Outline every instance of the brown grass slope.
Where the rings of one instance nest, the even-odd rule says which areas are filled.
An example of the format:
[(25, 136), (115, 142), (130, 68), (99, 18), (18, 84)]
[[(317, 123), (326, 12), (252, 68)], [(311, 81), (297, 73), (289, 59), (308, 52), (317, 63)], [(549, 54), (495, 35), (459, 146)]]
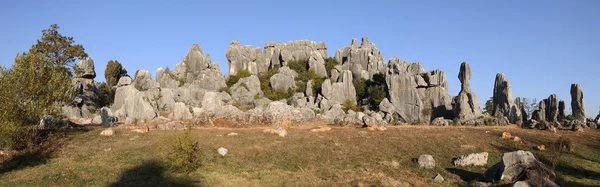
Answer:
[[(565, 153), (561, 158), (557, 170), (564, 180), (564, 186), (600, 186), (600, 131), (590, 130), (583, 132), (554, 132), (520, 129), (512, 126), (506, 127), (435, 127), (413, 126), (392, 127), (385, 131), (370, 131), (354, 128), (337, 128), (324, 132), (311, 132), (307, 126), (288, 128), (289, 135), (284, 138), (274, 135), (262, 133), (263, 128), (199, 128), (191, 130), (199, 142), (202, 165), (198, 170), (189, 174), (170, 173), (161, 162), (165, 154), (164, 148), (173, 137), (182, 135), (183, 131), (151, 131), (146, 134), (138, 134), (124, 128), (117, 128), (114, 137), (99, 137), (100, 129), (70, 135), (70, 140), (51, 154), (14, 158), (1, 162), (0, 186), (350, 186), (468, 186), (470, 181), (477, 180), (486, 169), (500, 160), (502, 153), (521, 149), (533, 151), (542, 161), (549, 155), (549, 151), (536, 151), (531, 148), (540, 144), (548, 145), (562, 135), (571, 139), (574, 144), (574, 152)], [(460, 168), (452, 165), (452, 158), (460, 155), (483, 151), (490, 152), (488, 166)], [(438, 163), (434, 170), (421, 169), (412, 161), (421, 154), (431, 154)], [(505, 131), (522, 138), (526, 144), (520, 145), (501, 137), (501, 133)], [(215, 152), (220, 146), (229, 149), (229, 154), (223, 158)], [(438, 172), (447, 180), (439, 184), (431, 180)], [(15, 163), (31, 163), (21, 167), (14, 167)], [(231, 132), (237, 132), (238, 136), (226, 136)]]

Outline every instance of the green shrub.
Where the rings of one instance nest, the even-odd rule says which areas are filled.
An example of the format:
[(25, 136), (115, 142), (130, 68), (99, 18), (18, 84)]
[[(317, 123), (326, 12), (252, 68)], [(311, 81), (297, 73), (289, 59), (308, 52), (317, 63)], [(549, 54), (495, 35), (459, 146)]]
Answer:
[(280, 89), (270, 90), (266, 91), (268, 92), (264, 92), (264, 96), (273, 101), (276, 101), (284, 99), (289, 99), (293, 96), (294, 92), (291, 88), (286, 91), (284, 89), (278, 88)]
[(353, 83), (355, 90), (357, 99), (359, 99), (359, 100), (366, 97), (367, 96), (366, 93), (367, 80), (363, 78), (353, 79)]
[(223, 88), (219, 89), (219, 92), (225, 92), (231, 95), (231, 92), (229, 87), (221, 87)]
[(200, 167), (200, 160), (198, 143), (196, 139), (192, 136), (189, 127), (182, 136), (177, 137), (174, 139), (167, 156), (165, 159), (165, 162), (169, 169), (176, 172), (183, 172), (188, 173), (194, 171)]
[(232, 106), (237, 107), (235, 108), (241, 109), (241, 103), (237, 101), (233, 101), (235, 102), (232, 102)]
[(327, 57), (329, 58), (325, 58), (325, 68), (329, 77), (331, 77), (331, 70), (334, 69), (335, 66), (340, 64), (340, 62), (339, 62), (333, 58), (331, 57)]
[(453, 125), (455, 126), (459, 126), (460, 124), (461, 123), (459, 118), (454, 118), (453, 121)]
[(107, 84), (106, 82), (102, 82), (98, 87), (100, 94), (97, 100), (95, 100), (95, 104), (97, 108), (101, 108), (106, 106), (110, 106), (114, 101), (115, 91), (113, 91), (112, 87)]
[(302, 59), (298, 60), (294, 60), (287, 62), (287, 66), (291, 69), (298, 73), (299, 75), (306, 72), (308, 70), (309, 66), (309, 60), (307, 59)]
[(313, 81), (312, 85), (313, 91), (313, 96), (315, 96), (316, 97), (318, 93), (321, 93), (321, 88), (323, 83), (326, 78), (324, 77), (319, 77), (312, 79)]
[(351, 110), (357, 112), (362, 111), (362, 108), (358, 106), (357, 106), (355, 102), (351, 100), (345, 100), (343, 104), (342, 105), (342, 109), (347, 112), (349, 110)]
[(236, 75), (232, 75), (227, 79), (226, 83), (229, 88), (239, 81), (239, 79), (251, 76), (251, 74), (248, 70), (242, 69), (235, 74)]

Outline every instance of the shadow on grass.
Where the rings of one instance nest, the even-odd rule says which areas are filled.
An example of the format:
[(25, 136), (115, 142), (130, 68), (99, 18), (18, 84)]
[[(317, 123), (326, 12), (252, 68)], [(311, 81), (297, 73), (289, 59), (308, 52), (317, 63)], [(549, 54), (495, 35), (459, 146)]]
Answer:
[(200, 181), (193, 181), (188, 179), (176, 178), (170, 177), (166, 175), (166, 169), (160, 162), (152, 160), (153, 161), (148, 161), (140, 165), (128, 170), (123, 173), (118, 181), (110, 185), (111, 187), (132, 186), (164, 186), (181, 187), (204, 186)]
[(563, 174), (561, 175), (567, 175), (572, 176), (578, 178), (585, 178), (595, 180), (600, 180), (600, 173), (598, 172), (588, 170), (581, 168), (576, 168), (572, 166), (563, 164), (564, 163), (559, 163), (556, 169), (558, 173), (559, 172)]
[(453, 168), (446, 168), (447, 171), (454, 174), (459, 176), (461, 179), (462, 180), (468, 182), (479, 180), (482, 178), (482, 174), (464, 170), (463, 169)]
[(0, 165), (0, 174), (8, 172), (20, 170), (28, 167), (32, 167), (40, 165), (46, 164), (51, 157), (52, 153), (54, 152), (64, 145), (69, 139), (67, 134), (78, 133), (83, 133), (89, 131), (86, 129), (69, 129), (67, 130), (39, 130), (35, 131), (36, 134), (34, 139), (31, 140), (30, 144), (35, 145), (35, 146), (27, 148), (25, 151), (21, 151), (7, 158), (7, 160), (3, 160)]
[(13, 157), (7, 160), (2, 162), (2, 165), (0, 165), (0, 174), (2, 174), (8, 172), (15, 171), (29, 167), (33, 167), (39, 165), (45, 164), (51, 157), (50, 158), (50, 153), (45, 151), (28, 151), (28, 152), (13, 156)]

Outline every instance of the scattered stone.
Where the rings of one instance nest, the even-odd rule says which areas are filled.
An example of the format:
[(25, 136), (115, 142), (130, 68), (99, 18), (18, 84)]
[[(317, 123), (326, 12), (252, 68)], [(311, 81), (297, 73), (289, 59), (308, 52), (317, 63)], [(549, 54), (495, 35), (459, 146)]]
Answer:
[(447, 120), (442, 117), (437, 117), (439, 118), (435, 118), (431, 123), (432, 125), (437, 126), (449, 126), (450, 123), (447, 121), (449, 120)]
[(147, 127), (139, 127), (135, 128), (131, 131), (142, 134), (147, 133), (149, 132), (149, 128)]
[(330, 131), (331, 129), (330, 127), (326, 126), (320, 126), (315, 128), (314, 128), (309, 131), (314, 132), (321, 132)]
[(445, 179), (441, 176), (442, 175), (438, 173), (433, 179), (435, 182), (443, 182), (444, 180)]
[(545, 145), (539, 145), (535, 147), (537, 150), (542, 151), (546, 150)]
[(418, 163), (421, 168), (431, 169), (435, 168), (436, 163), (434, 159), (431, 155), (423, 154), (425, 155), (420, 155), (418, 159)]
[(455, 166), (467, 167), (468, 166), (482, 166), (487, 165), (488, 155), (488, 153), (486, 152), (482, 152), (480, 153), (474, 153), (467, 155), (463, 155), (456, 158), (455, 158), (453, 162)]
[(239, 134), (235, 132), (230, 132), (232, 133), (228, 133), (227, 136), (235, 136), (239, 135)]
[(280, 127), (279, 128), (273, 129), (266, 129), (262, 132), (266, 133), (275, 134), (281, 137), (284, 137), (288, 135), (288, 133), (285, 128)]
[(507, 139), (511, 139), (512, 137), (512, 135), (508, 132), (503, 132), (502, 134), (502, 138)]
[(217, 151), (223, 158), (226, 154), (227, 156), (228, 150), (226, 148), (221, 147), (217, 149)]
[[(384, 161), (380, 162), (381, 164), (392, 167), (396, 168), (400, 167), (400, 165), (397, 161), (393, 160), (391, 161)], [(360, 131), (363, 132), (365, 131)]]
[(525, 181), (519, 181), (511, 185), (511, 187), (530, 187), (529, 183), (528, 183)]
[(109, 128), (109, 129), (104, 130), (99, 134), (102, 136), (110, 136), (114, 135), (115, 131), (114, 133), (114, 130)]
[(513, 139), (512, 140), (517, 143), (517, 144), (522, 145), (524, 144), (523, 140), (517, 136), (513, 136)]

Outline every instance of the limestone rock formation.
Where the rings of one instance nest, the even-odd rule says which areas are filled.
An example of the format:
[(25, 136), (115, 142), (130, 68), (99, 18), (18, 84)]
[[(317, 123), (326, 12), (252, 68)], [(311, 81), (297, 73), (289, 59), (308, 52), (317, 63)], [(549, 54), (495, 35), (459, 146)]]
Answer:
[(558, 110), (558, 121), (562, 122), (562, 121), (566, 120), (565, 106), (565, 102), (562, 100), (559, 101)]
[(233, 75), (237, 73), (237, 71), (242, 70), (242, 69), (247, 70), (252, 74), (256, 75), (260, 72), (264, 72), (268, 70), (270, 63), (267, 59), (263, 53), (261, 48), (252, 48), (252, 46), (241, 46), (238, 40), (233, 40), (230, 45), (227, 49), (226, 53), (226, 57), (229, 63), (229, 75)]
[(282, 89), (286, 91), (291, 88), (291, 89), (295, 89), (296, 88), (296, 84), (295, 79), (298, 75), (294, 70), (292, 70), (288, 67), (281, 67), (283, 68), (279, 68), (279, 72), (271, 77), (270, 80), (270, 84), (273, 89)]
[[(112, 107), (112, 111), (119, 121), (123, 121), (132, 122), (136, 120), (150, 120), (157, 116), (155, 112), (153, 107), (144, 98), (144, 94), (139, 91), (132, 85), (118, 87), (116, 90), (114, 103)], [(129, 77), (124, 77), (120, 79), (126, 79)]]
[(352, 72), (345, 70), (341, 74), (337, 81), (333, 83), (328, 79), (324, 81), (321, 88), (322, 90), (322, 95), (328, 100), (334, 103), (342, 104), (348, 100), (356, 104), (356, 91), (354, 87), (353, 82)]
[(572, 83), (570, 92), (571, 96), (571, 104), (572, 114), (575, 118), (577, 120), (583, 121), (585, 124), (586, 120), (586, 115), (585, 108), (583, 91), (581, 85), (577, 84), (573, 84)]
[(270, 42), (265, 44), (264, 51), (265, 56), (267, 60), (270, 64), (269, 68), (273, 68), (275, 66), (281, 67), (286, 66), (289, 61), (293, 60), (310, 59), (313, 51), (319, 52), (322, 57), (327, 58), (327, 45), (323, 42), (318, 43), (314, 41), (304, 40), (297, 40), (295, 41), (290, 41), (286, 43), (280, 43)]
[(325, 66), (325, 61), (323, 57), (320, 52), (316, 51), (312, 51), (309, 60), (309, 70), (313, 70), (315, 73), (321, 77), (327, 77), (327, 72)]
[(551, 94), (546, 101), (546, 105), (545, 103), (546, 109), (546, 120), (549, 122), (556, 122), (558, 121), (559, 107), (559, 102), (557, 97), (556, 94)]
[(521, 111), (515, 104), (512, 99), (512, 92), (510, 84), (508, 80), (504, 74), (498, 73), (495, 80), (493, 96), (494, 111), (494, 115), (501, 118), (503, 117), (507, 117), (511, 123), (515, 123), (520, 120), (521, 116)]
[[(211, 60), (210, 55), (205, 55), (200, 47), (195, 43), (189, 50), (182, 62), (178, 63), (175, 67), (174, 72), (169, 72), (174, 75), (173, 78), (169, 75), (170, 76), (159, 76), (162, 78), (168, 79), (168, 78), (187, 84), (198, 85), (199, 88), (204, 89), (211, 91), (217, 91), (222, 88), (226, 87), (225, 80), (219, 67), (218, 63), (212, 63)], [(164, 80), (160, 83), (170, 84), (168, 83), (173, 81)], [(184, 85), (178, 84), (179, 88)]]
[(532, 153), (528, 151), (519, 150), (514, 152), (504, 153), (501, 161), (485, 171), (484, 178), (488, 181), (500, 181), (504, 183), (513, 183), (519, 181), (526, 181), (530, 184), (535, 184), (543, 181), (546, 185), (544, 186), (557, 186), (554, 181), (556, 178), (556, 173), (551, 169), (543, 164), (542, 162), (538, 161)]
[(150, 72), (146, 70), (137, 70), (135, 74), (135, 78), (133, 81), (134, 87), (140, 91), (145, 91), (152, 88), (159, 88), (160, 86), (160, 84), (154, 80), (153, 80)]
[(241, 103), (252, 103), (255, 97), (262, 97), (263, 93), (260, 86), (260, 82), (259, 78), (255, 75), (251, 75), (251, 76), (243, 78), (240, 78), (237, 83), (232, 86), (231, 87), (231, 95), (232, 99)]
[(384, 74), (386, 71), (386, 64), (382, 52), (377, 49), (373, 43), (369, 41), (367, 37), (363, 37), (360, 47), (358, 45), (357, 39), (352, 39), (351, 45), (343, 48), (337, 51), (336, 50), (335, 59), (342, 64), (342, 70), (350, 70), (353, 74), (354, 78), (363, 78), (368, 79), (372, 78), (376, 74)]
[(95, 68), (94, 64), (94, 60), (90, 57), (88, 57), (81, 59), (81, 60), (77, 65), (77, 69), (79, 69), (75, 71), (75, 77), (80, 78), (90, 79), (94, 79), (96, 76)]
[(454, 111), (454, 115), (462, 122), (472, 120), (482, 115), (482, 111), (478, 102), (477, 96), (472, 92), (469, 81), (472, 75), (470, 67), (467, 62), (463, 62), (461, 65), (458, 77), (462, 85), (459, 94), (455, 99)]
[(386, 83), (389, 91), (388, 96), (389, 101), (394, 105), (394, 115), (396, 119), (402, 122), (410, 123), (423, 122), (424, 118), (422, 114), (422, 110), (423, 104), (416, 88), (417, 86), (414, 75), (425, 73), (419, 63), (407, 63), (397, 58), (393, 57), (388, 64), (386, 79)]

